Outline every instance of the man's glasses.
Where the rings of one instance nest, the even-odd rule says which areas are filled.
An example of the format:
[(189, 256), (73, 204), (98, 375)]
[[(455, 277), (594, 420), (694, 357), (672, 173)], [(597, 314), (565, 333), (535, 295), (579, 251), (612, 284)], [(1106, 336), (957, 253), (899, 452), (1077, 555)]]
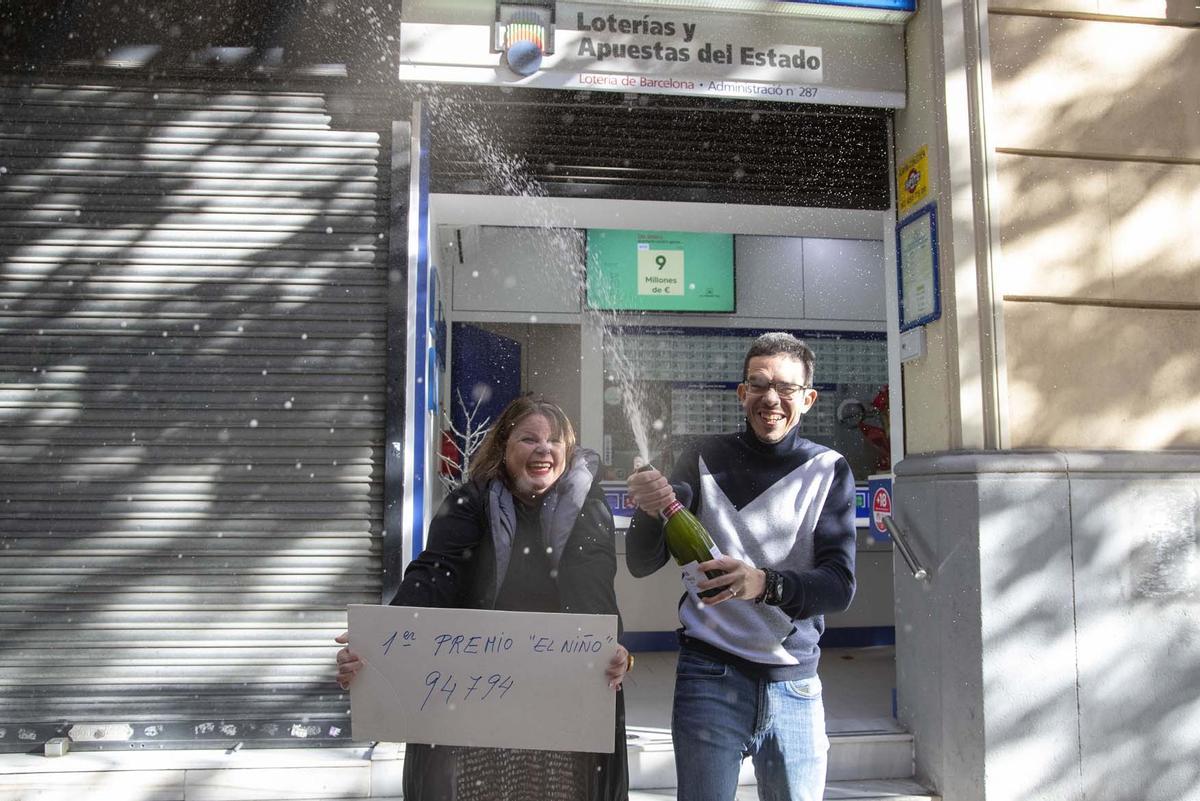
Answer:
[(763, 395), (773, 388), (780, 398), (791, 398), (801, 391), (811, 389), (810, 385), (801, 385), (784, 382), (773, 382), (760, 377), (747, 378), (743, 383), (751, 395)]

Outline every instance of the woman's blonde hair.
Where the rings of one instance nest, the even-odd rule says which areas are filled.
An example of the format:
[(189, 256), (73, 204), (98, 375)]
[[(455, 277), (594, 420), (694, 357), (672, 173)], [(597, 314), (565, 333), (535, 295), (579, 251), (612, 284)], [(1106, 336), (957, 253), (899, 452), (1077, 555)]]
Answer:
[(542, 415), (550, 424), (552, 435), (562, 440), (565, 446), (564, 469), (570, 466), (576, 445), (576, 435), (569, 419), (559, 406), (548, 401), (525, 395), (514, 400), (507, 405), (488, 432), (478, 451), (474, 454), (471, 464), (472, 477), (487, 480), (497, 478), (512, 490), (512, 481), (505, 468), (505, 455), (507, 444), (512, 432), (521, 421), (534, 414)]

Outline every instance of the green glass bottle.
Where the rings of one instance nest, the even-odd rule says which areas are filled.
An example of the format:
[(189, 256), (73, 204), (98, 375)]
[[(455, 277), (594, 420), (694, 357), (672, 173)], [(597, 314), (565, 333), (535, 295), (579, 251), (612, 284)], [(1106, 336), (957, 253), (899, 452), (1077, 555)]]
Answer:
[(718, 558), (722, 555), (705, 528), (695, 516), (676, 500), (671, 503), (662, 513), (666, 543), (669, 551), (683, 570), (683, 580), (691, 593), (701, 598), (713, 597), (723, 591), (719, 587), (701, 591), (697, 589), (697, 583), (707, 578), (711, 579), (723, 575), (722, 571), (700, 571), (698, 563)]

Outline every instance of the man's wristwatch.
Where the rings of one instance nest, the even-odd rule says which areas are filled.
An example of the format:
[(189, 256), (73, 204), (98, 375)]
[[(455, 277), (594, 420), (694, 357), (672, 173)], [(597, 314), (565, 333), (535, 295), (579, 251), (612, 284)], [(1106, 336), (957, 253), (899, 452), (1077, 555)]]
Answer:
[(765, 584), (763, 592), (755, 599), (756, 603), (763, 603), (772, 606), (778, 606), (782, 603), (783, 597), (783, 577), (779, 572), (769, 568), (762, 568), (765, 575)]

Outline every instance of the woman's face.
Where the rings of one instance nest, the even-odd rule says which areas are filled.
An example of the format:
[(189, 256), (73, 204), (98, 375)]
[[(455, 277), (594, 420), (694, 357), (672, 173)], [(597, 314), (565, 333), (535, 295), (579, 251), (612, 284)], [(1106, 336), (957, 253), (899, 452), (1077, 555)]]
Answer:
[(506, 470), (517, 496), (525, 500), (538, 497), (551, 488), (564, 471), (566, 446), (562, 439), (554, 434), (551, 422), (544, 415), (533, 413), (518, 422), (507, 440), (504, 461)]

